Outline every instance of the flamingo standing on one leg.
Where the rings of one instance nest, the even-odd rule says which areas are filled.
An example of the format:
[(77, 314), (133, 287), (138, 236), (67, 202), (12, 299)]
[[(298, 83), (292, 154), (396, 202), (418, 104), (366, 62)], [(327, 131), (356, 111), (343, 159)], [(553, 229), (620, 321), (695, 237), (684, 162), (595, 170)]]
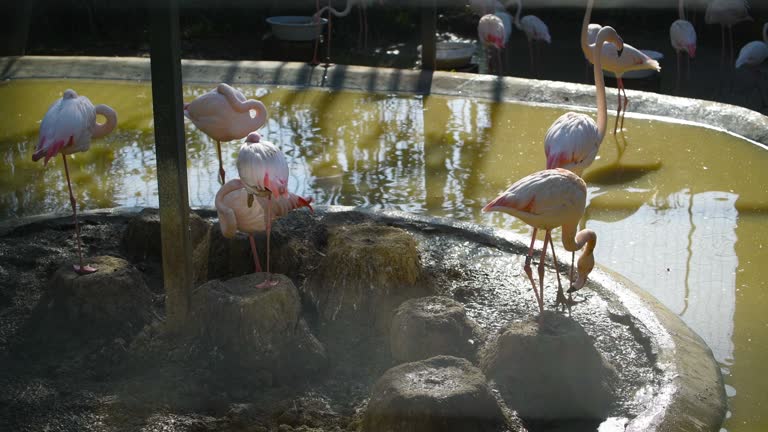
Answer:
[(246, 98), (241, 92), (222, 82), (213, 90), (198, 97), (191, 102), (184, 105), (184, 115), (192, 121), (197, 128), (216, 141), (219, 164), (219, 182), (224, 185), (225, 179), (225, 172), (223, 168), (222, 155), (220, 142), (241, 139), (264, 125), (267, 119), (267, 113), (265, 105), (259, 101)]
[(481, 17), (478, 26), (478, 36), (482, 45), (485, 49), (489, 72), (491, 69), (491, 52), (495, 50), (498, 61), (498, 76), (503, 75), (503, 63), (501, 53), (505, 47), (511, 33), (511, 16), (504, 12), (497, 12), (494, 14), (487, 14)]
[(690, 77), (690, 59), (695, 57), (697, 37), (696, 32), (692, 24), (685, 19), (683, 0), (679, 0), (678, 7), (679, 19), (673, 22), (670, 28), (670, 36), (671, 44), (676, 51), (677, 59), (676, 91), (680, 86), (681, 53), (685, 52), (687, 56), (687, 67), (686, 69), (687, 77)]
[[(546, 165), (547, 169), (562, 168), (569, 170), (580, 176), (584, 169), (592, 164), (598, 152), (606, 132), (607, 124), (607, 109), (605, 88), (602, 67), (603, 44), (611, 43), (611, 47), (617, 50), (617, 55), (621, 56), (624, 45), (622, 40), (611, 27), (603, 27), (599, 30), (596, 44), (589, 45), (593, 55), (594, 62), (593, 71), (595, 83), (595, 91), (597, 111), (597, 123), (588, 115), (580, 113), (568, 112), (557, 119), (548, 130), (545, 139), (545, 145)], [(566, 305), (564, 297), (558, 296), (557, 301)], [(534, 229), (532, 244), (535, 238), (536, 230)], [(573, 268), (573, 253), (572, 255), (571, 271)]]
[[(551, 236), (552, 229), (562, 227), (562, 242), (565, 249), (574, 252), (587, 245), (578, 261), (577, 278), (569, 292), (581, 289), (594, 266), (593, 252), (597, 239), (595, 232), (588, 229), (576, 232), (580, 220), (584, 212), (586, 201), (586, 185), (580, 177), (567, 170), (559, 168), (537, 172), (520, 179), (483, 208), (483, 212), (496, 211), (505, 212), (522, 220), (533, 227), (535, 233), (539, 229), (547, 230), (538, 267), (539, 281), (539, 290), (537, 291), (530, 265), (533, 253), (533, 240), (523, 267), (530, 282), (541, 314), (544, 310), (543, 291), (544, 263), (548, 244), (552, 243)], [(552, 249), (558, 284), (558, 301), (564, 298), (558, 267), (553, 244)]]
[(265, 197), (267, 201), (266, 234), (267, 242), (267, 280), (259, 286), (267, 286), (272, 284), (270, 269), (270, 258), (271, 216), (273, 201), (283, 197), (290, 197), (287, 190), (288, 176), (288, 166), (284, 155), (277, 146), (270, 142), (261, 140), (261, 136), (256, 132), (251, 132), (247, 137), (245, 142), (241, 147), (238, 155), (237, 166), (241, 181), (248, 194), (248, 206), (252, 205), (254, 197)]
[(749, 7), (746, 0), (713, 0), (707, 5), (705, 13), (705, 24), (720, 24), (721, 28), (721, 67), (725, 60), (726, 53), (725, 30), (727, 26), (729, 37), (729, 52), (730, 64), (733, 64), (733, 52), (734, 54), (732, 27), (736, 24), (745, 21), (751, 21), (753, 20), (748, 11)]
[(521, 20), (520, 16), (522, 9), (522, 5), (521, 0), (516, 0), (517, 10), (514, 19), (514, 23), (516, 27), (524, 32), (528, 41), (530, 59), (532, 72), (535, 74), (536, 70), (533, 50), (534, 48), (534, 44), (540, 41), (550, 44), (551, 42), (551, 37), (547, 26), (541, 19), (534, 15), (526, 15)]
[[(74, 153), (87, 151), (90, 146), (91, 138), (100, 138), (112, 132), (117, 124), (117, 114), (111, 107), (102, 104), (94, 106), (86, 96), (78, 96), (74, 90), (69, 89), (64, 92), (62, 97), (52, 104), (46, 113), (41, 123), (38, 142), (32, 157), (33, 162), (43, 158), (45, 166), (50, 159), (58, 154), (62, 155), (74, 220), (79, 260), (79, 265), (74, 265), (74, 270), (80, 274), (94, 273), (96, 269), (89, 265), (84, 265), (77, 213), (77, 204), (72, 189), (68, 168), (66, 155)], [(106, 122), (101, 124), (96, 122), (97, 115), (105, 116)]]
[(227, 238), (233, 238), (238, 230), (248, 234), (256, 272), (262, 272), (253, 235), (257, 232), (262, 232), (266, 231), (271, 222), (292, 210), (303, 207), (307, 207), (312, 211), (311, 198), (304, 198), (289, 192), (286, 196), (281, 196), (274, 200), (274, 212), (270, 211), (271, 200), (261, 197), (256, 197), (249, 206), (249, 193), (240, 179), (234, 179), (224, 184), (217, 193), (215, 199), (215, 206), (219, 217), (221, 233)]
[[(622, 56), (618, 56), (616, 49), (609, 43), (603, 46), (602, 53), (602, 68), (614, 74), (616, 78), (618, 87), (618, 102), (616, 120), (613, 133), (615, 134), (619, 127), (619, 120), (621, 117), (621, 127), (623, 130), (623, 123), (624, 119), (622, 111), (625, 113), (629, 102), (624, 87), (622, 76), (624, 73), (635, 70), (644, 70), (648, 69), (657, 71), (661, 70), (658, 62), (632, 46), (625, 43)], [(594, 0), (588, 0), (588, 3), (583, 22), (581, 36), (581, 45), (584, 55), (594, 64), (593, 52), (589, 45), (595, 41), (588, 40), (588, 27), (594, 2)], [(622, 101), (622, 92), (623, 94), (623, 104)]]

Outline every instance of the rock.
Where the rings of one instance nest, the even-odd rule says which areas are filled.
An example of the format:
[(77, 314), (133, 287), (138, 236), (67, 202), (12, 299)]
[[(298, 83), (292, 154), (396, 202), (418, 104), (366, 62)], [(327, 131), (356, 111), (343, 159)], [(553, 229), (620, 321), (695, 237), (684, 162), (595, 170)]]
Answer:
[(306, 281), (303, 288), (317, 309), (321, 325), (327, 328), (320, 333), (337, 339), (339, 332), (374, 329), (381, 334), (388, 334), (394, 309), (404, 300), (434, 294), (434, 287), (425, 276), (414, 238), (406, 231), (398, 228), (369, 224), (356, 224), (329, 227), (328, 247), (326, 254), (319, 267)]
[[(226, 279), (253, 273), (255, 269), (249, 242), (247, 235), (238, 232), (234, 238), (227, 238), (222, 235), (218, 222), (212, 226), (210, 237), (210, 243), (208, 257), (208, 279)], [(260, 235), (255, 236), (257, 245), (261, 243)], [(266, 249), (259, 249), (260, 255), (266, 255)], [(265, 265), (266, 256), (262, 257), (262, 265)]]
[(539, 420), (582, 419), (602, 419), (607, 417), (612, 404), (615, 399), (614, 392), (617, 376), (615, 371), (596, 349), (591, 338), (579, 323), (570, 318), (551, 311), (545, 311), (540, 320), (536, 318), (521, 322), (513, 322), (502, 328), (496, 339), (490, 342), (480, 354), (480, 366), (488, 377), (496, 382), (508, 406), (518, 412), (523, 418)]
[[(123, 235), (122, 246), (126, 256), (133, 260), (156, 260), (161, 265), (162, 252), (159, 209), (146, 208), (130, 220)], [(211, 224), (192, 211), (189, 216), (189, 224), (191, 243), (193, 250), (193, 278), (196, 286), (208, 280), (208, 256)]]
[(470, 432), (511, 430), (518, 431), (525, 429), (499, 403), (490, 389), (482, 372), (467, 360), (448, 356), (439, 356), (424, 360), (400, 365), (386, 371), (374, 385), (363, 421), (362, 430), (366, 432)]
[(273, 274), (277, 284), (270, 287), (256, 288), (265, 279), (266, 273), (256, 273), (224, 281), (214, 280), (203, 284), (194, 291), (192, 301), (191, 331), (198, 335), (206, 343), (222, 353), (227, 364), (246, 369), (266, 369), (283, 378), (290, 378), (315, 373), (326, 366), (327, 360), (324, 348), (311, 332), (301, 317), (300, 301), (297, 290), (291, 281), (283, 275)]
[(393, 359), (400, 362), (421, 360), (439, 355), (449, 355), (474, 360), (477, 346), (482, 337), (479, 328), (467, 318), (463, 305), (452, 299), (442, 296), (430, 296), (405, 301), (398, 308), (393, 318), (390, 334), (390, 346)]
[(60, 313), (69, 321), (79, 322), (83, 328), (87, 328), (87, 323), (91, 323), (100, 328), (121, 328), (130, 333), (137, 332), (154, 317), (153, 304), (153, 295), (147, 287), (140, 272), (124, 259), (110, 256), (97, 256), (86, 261), (98, 269), (95, 273), (79, 275), (73, 271), (71, 262), (62, 265), (54, 274), (49, 282), (47, 292), (39, 303), (44, 310), (37, 310), (45, 314)]

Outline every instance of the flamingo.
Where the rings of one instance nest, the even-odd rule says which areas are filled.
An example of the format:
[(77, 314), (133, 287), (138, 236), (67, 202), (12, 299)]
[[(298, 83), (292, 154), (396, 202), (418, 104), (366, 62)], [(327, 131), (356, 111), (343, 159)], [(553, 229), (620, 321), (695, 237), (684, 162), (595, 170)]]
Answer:
[(507, 13), (499, 11), (494, 14), (487, 14), (481, 17), (478, 26), (478, 36), (486, 52), (489, 71), (491, 68), (491, 60), (490, 55), (491, 51), (496, 51), (499, 67), (498, 73), (502, 76), (503, 68), (503, 64), (501, 56), (501, 52), (505, 47), (511, 33), (511, 16)]
[[(117, 114), (111, 107), (102, 104), (94, 106), (86, 96), (79, 96), (73, 89), (67, 89), (61, 98), (56, 101), (50, 106), (41, 123), (38, 142), (32, 157), (33, 162), (44, 157), (44, 166), (54, 156), (61, 153), (68, 186), (70, 202), (72, 206), (79, 260), (79, 265), (73, 265), (74, 271), (81, 275), (94, 272), (98, 270), (89, 265), (84, 265), (77, 213), (77, 204), (72, 189), (68, 168), (66, 155), (74, 153), (87, 151), (90, 146), (91, 138), (101, 138), (113, 131), (117, 124)], [(104, 124), (96, 121), (97, 115), (102, 115), (106, 120)]]
[(241, 182), (248, 195), (247, 201), (249, 208), (253, 203), (254, 198), (259, 197), (266, 198), (267, 204), (266, 230), (267, 246), (267, 279), (261, 286), (272, 285), (270, 270), (270, 257), (271, 215), (273, 202), (281, 198), (290, 198), (287, 188), (288, 178), (288, 166), (284, 155), (277, 146), (270, 142), (261, 140), (261, 136), (256, 132), (251, 132), (247, 137), (245, 143), (241, 146), (237, 160), (237, 166)]
[[(312, 211), (311, 198), (304, 198), (289, 192), (286, 196), (281, 196), (273, 201), (260, 196), (255, 198), (255, 200), (249, 199), (250, 194), (245, 185), (240, 179), (234, 179), (224, 184), (217, 193), (215, 197), (215, 205), (218, 215), (222, 234), (227, 238), (233, 238), (238, 230), (248, 235), (256, 272), (262, 272), (253, 235), (257, 232), (262, 232), (266, 231), (271, 222), (292, 210), (307, 206)], [(270, 209), (270, 204), (274, 204), (274, 213)], [(251, 206), (247, 204), (251, 200)]]
[[(537, 291), (530, 265), (533, 253), (533, 241), (531, 242), (524, 266), (525, 273), (531, 283), (540, 313), (544, 311), (543, 298), (544, 259), (548, 244), (552, 244), (551, 235), (552, 228), (562, 227), (562, 242), (565, 249), (574, 252), (587, 246), (578, 261), (577, 278), (569, 292), (581, 289), (594, 266), (593, 252), (597, 239), (596, 232), (586, 229), (576, 232), (578, 224), (584, 212), (586, 201), (586, 184), (579, 176), (567, 170), (557, 168), (537, 172), (520, 179), (483, 208), (482, 212), (501, 211), (516, 217), (533, 227), (534, 238), (538, 229), (547, 230), (538, 267), (539, 281), (539, 291)], [(553, 244), (552, 251), (558, 283), (557, 303), (568, 305), (563, 292)]]
[[(593, 69), (596, 90), (597, 122), (587, 115), (579, 113), (569, 112), (558, 118), (547, 131), (545, 138), (545, 145), (546, 165), (547, 169), (562, 168), (569, 170), (580, 176), (584, 170), (593, 163), (604, 138), (607, 126), (607, 107), (604, 80), (602, 72), (602, 44), (607, 43), (609, 36), (620, 55), (624, 43), (620, 38), (611, 27), (602, 27), (599, 32), (607, 42), (597, 43), (590, 46), (594, 53), (595, 62)], [(572, 254), (571, 269), (573, 269), (574, 254)], [(536, 237), (534, 232), (532, 243)]]
[(710, 24), (720, 24), (721, 28), (721, 66), (725, 60), (725, 29), (727, 26), (730, 40), (729, 48), (730, 62), (733, 63), (733, 40), (732, 27), (736, 24), (745, 21), (751, 21), (753, 20), (748, 11), (749, 6), (746, 0), (713, 0), (707, 5), (705, 13), (705, 23)]
[[(331, 39), (332, 24), (331, 15), (332, 14), (337, 17), (343, 17), (349, 14), (353, 5), (361, 1), (362, 0), (347, 0), (345, 8), (341, 12), (331, 6), (331, 0), (329, 0), (328, 5), (320, 9), (319, 4), (320, 0), (316, 0), (317, 11), (313, 16), (313, 21), (317, 22), (320, 20), (320, 16), (327, 10), (329, 12), (328, 19), (328, 34), (327, 57), (327, 63), (330, 63)], [(316, 40), (312, 64), (315, 65), (319, 64), (317, 57), (317, 53), (319, 41)], [(366, 33), (367, 35), (367, 24), (365, 24)]]
[(695, 57), (697, 37), (696, 32), (692, 24), (685, 19), (683, 0), (679, 0), (678, 6), (679, 18), (673, 22), (670, 28), (670, 36), (671, 44), (676, 51), (677, 59), (677, 70), (676, 89), (680, 87), (681, 52), (687, 53), (687, 75), (690, 76), (690, 59)]
[(266, 123), (267, 113), (265, 105), (259, 101), (246, 98), (241, 92), (222, 82), (214, 89), (198, 97), (191, 102), (184, 105), (184, 115), (194, 123), (197, 128), (216, 141), (219, 164), (219, 182), (224, 185), (225, 179), (220, 142), (241, 139), (247, 136), (249, 132), (259, 129)]
[(763, 41), (751, 41), (742, 47), (735, 63), (735, 67), (739, 68), (745, 65), (756, 66), (760, 64), (768, 58), (768, 23), (765, 23), (763, 27)]
[[(613, 133), (615, 134), (619, 126), (619, 118), (621, 118), (621, 126), (622, 130), (624, 118), (622, 114), (622, 109), (625, 113), (629, 102), (626, 94), (622, 77), (624, 73), (635, 70), (642, 70), (649, 69), (657, 71), (661, 70), (658, 62), (632, 46), (625, 43), (623, 46), (623, 53), (620, 57), (615, 47), (610, 44), (603, 45), (602, 56), (602, 65), (603, 69), (613, 73), (617, 79), (618, 91), (618, 102), (616, 120)], [(594, 2), (594, 0), (589, 0), (582, 25), (581, 40), (581, 46), (584, 54), (590, 62), (594, 63), (593, 52), (590, 47), (594, 41), (588, 39), (588, 27)], [(622, 102), (622, 92), (623, 94), (623, 105)]]
[(536, 72), (534, 63), (533, 44), (538, 41), (542, 41), (551, 44), (551, 39), (547, 25), (539, 18), (534, 15), (526, 15), (521, 20), (520, 16), (522, 9), (522, 5), (521, 0), (516, 0), (517, 8), (514, 20), (514, 23), (516, 27), (524, 32), (528, 41), (532, 73)]

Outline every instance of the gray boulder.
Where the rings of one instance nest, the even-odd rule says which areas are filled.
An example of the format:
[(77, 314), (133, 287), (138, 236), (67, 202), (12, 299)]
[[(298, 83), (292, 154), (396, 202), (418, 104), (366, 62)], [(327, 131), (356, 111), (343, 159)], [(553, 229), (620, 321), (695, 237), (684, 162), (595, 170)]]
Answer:
[(474, 360), (477, 347), (482, 337), (479, 328), (467, 318), (466, 313), (462, 304), (450, 298), (442, 296), (430, 296), (407, 300), (399, 306), (393, 318), (390, 333), (390, 346), (393, 359), (400, 362), (415, 361), (441, 355), (449, 355)]
[(388, 370), (373, 386), (369, 403), (362, 424), (363, 432), (472, 432), (520, 431), (524, 429), (518, 420), (514, 418), (508, 410), (502, 407), (491, 391), (482, 372), (467, 360), (448, 356), (439, 356), (424, 360), (400, 365)]
[(495, 381), (509, 407), (517, 411), (523, 418), (539, 420), (582, 419), (601, 419), (607, 417), (615, 397), (616, 372), (595, 348), (592, 339), (580, 324), (571, 318), (546, 310), (542, 316), (524, 321), (511, 323), (501, 329), (496, 338), (488, 343), (480, 355), (480, 366), (489, 378)]

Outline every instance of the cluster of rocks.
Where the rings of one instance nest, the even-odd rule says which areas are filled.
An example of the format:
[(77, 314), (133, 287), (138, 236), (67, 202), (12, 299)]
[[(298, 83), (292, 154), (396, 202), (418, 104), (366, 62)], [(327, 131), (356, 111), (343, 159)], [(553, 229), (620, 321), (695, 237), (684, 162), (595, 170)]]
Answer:
[[(350, 359), (350, 351), (357, 351), (356, 361), (384, 345), (390, 367), (374, 384), (361, 426), (363, 431), (482, 431), (525, 430), (519, 418), (542, 420), (606, 418), (614, 398), (615, 373), (593, 345), (590, 337), (578, 323), (558, 313), (545, 313), (537, 318), (508, 324), (496, 335), (488, 338), (468, 317), (461, 302), (439, 294), (431, 277), (423, 268), (416, 239), (404, 229), (362, 221), (334, 221), (330, 215), (321, 220), (299, 211), (290, 223), (305, 223), (300, 238), (279, 225), (275, 229), (274, 265), (279, 272), (273, 286), (257, 288), (267, 275), (253, 272), (247, 238), (225, 239), (216, 226), (194, 214), (191, 219), (197, 286), (194, 290), (188, 336), (220, 353), (230, 367), (248, 371), (263, 370), (285, 380), (319, 375), (332, 365)], [(135, 330), (154, 321), (152, 293), (133, 264), (116, 257), (98, 257), (91, 260), (100, 271), (79, 277), (65, 265), (51, 278), (50, 298), (43, 302), (47, 308), (62, 311), (71, 319), (85, 322), (122, 323)], [(123, 241), (126, 256), (137, 262), (161, 259), (157, 212), (145, 211), (129, 222)]]

